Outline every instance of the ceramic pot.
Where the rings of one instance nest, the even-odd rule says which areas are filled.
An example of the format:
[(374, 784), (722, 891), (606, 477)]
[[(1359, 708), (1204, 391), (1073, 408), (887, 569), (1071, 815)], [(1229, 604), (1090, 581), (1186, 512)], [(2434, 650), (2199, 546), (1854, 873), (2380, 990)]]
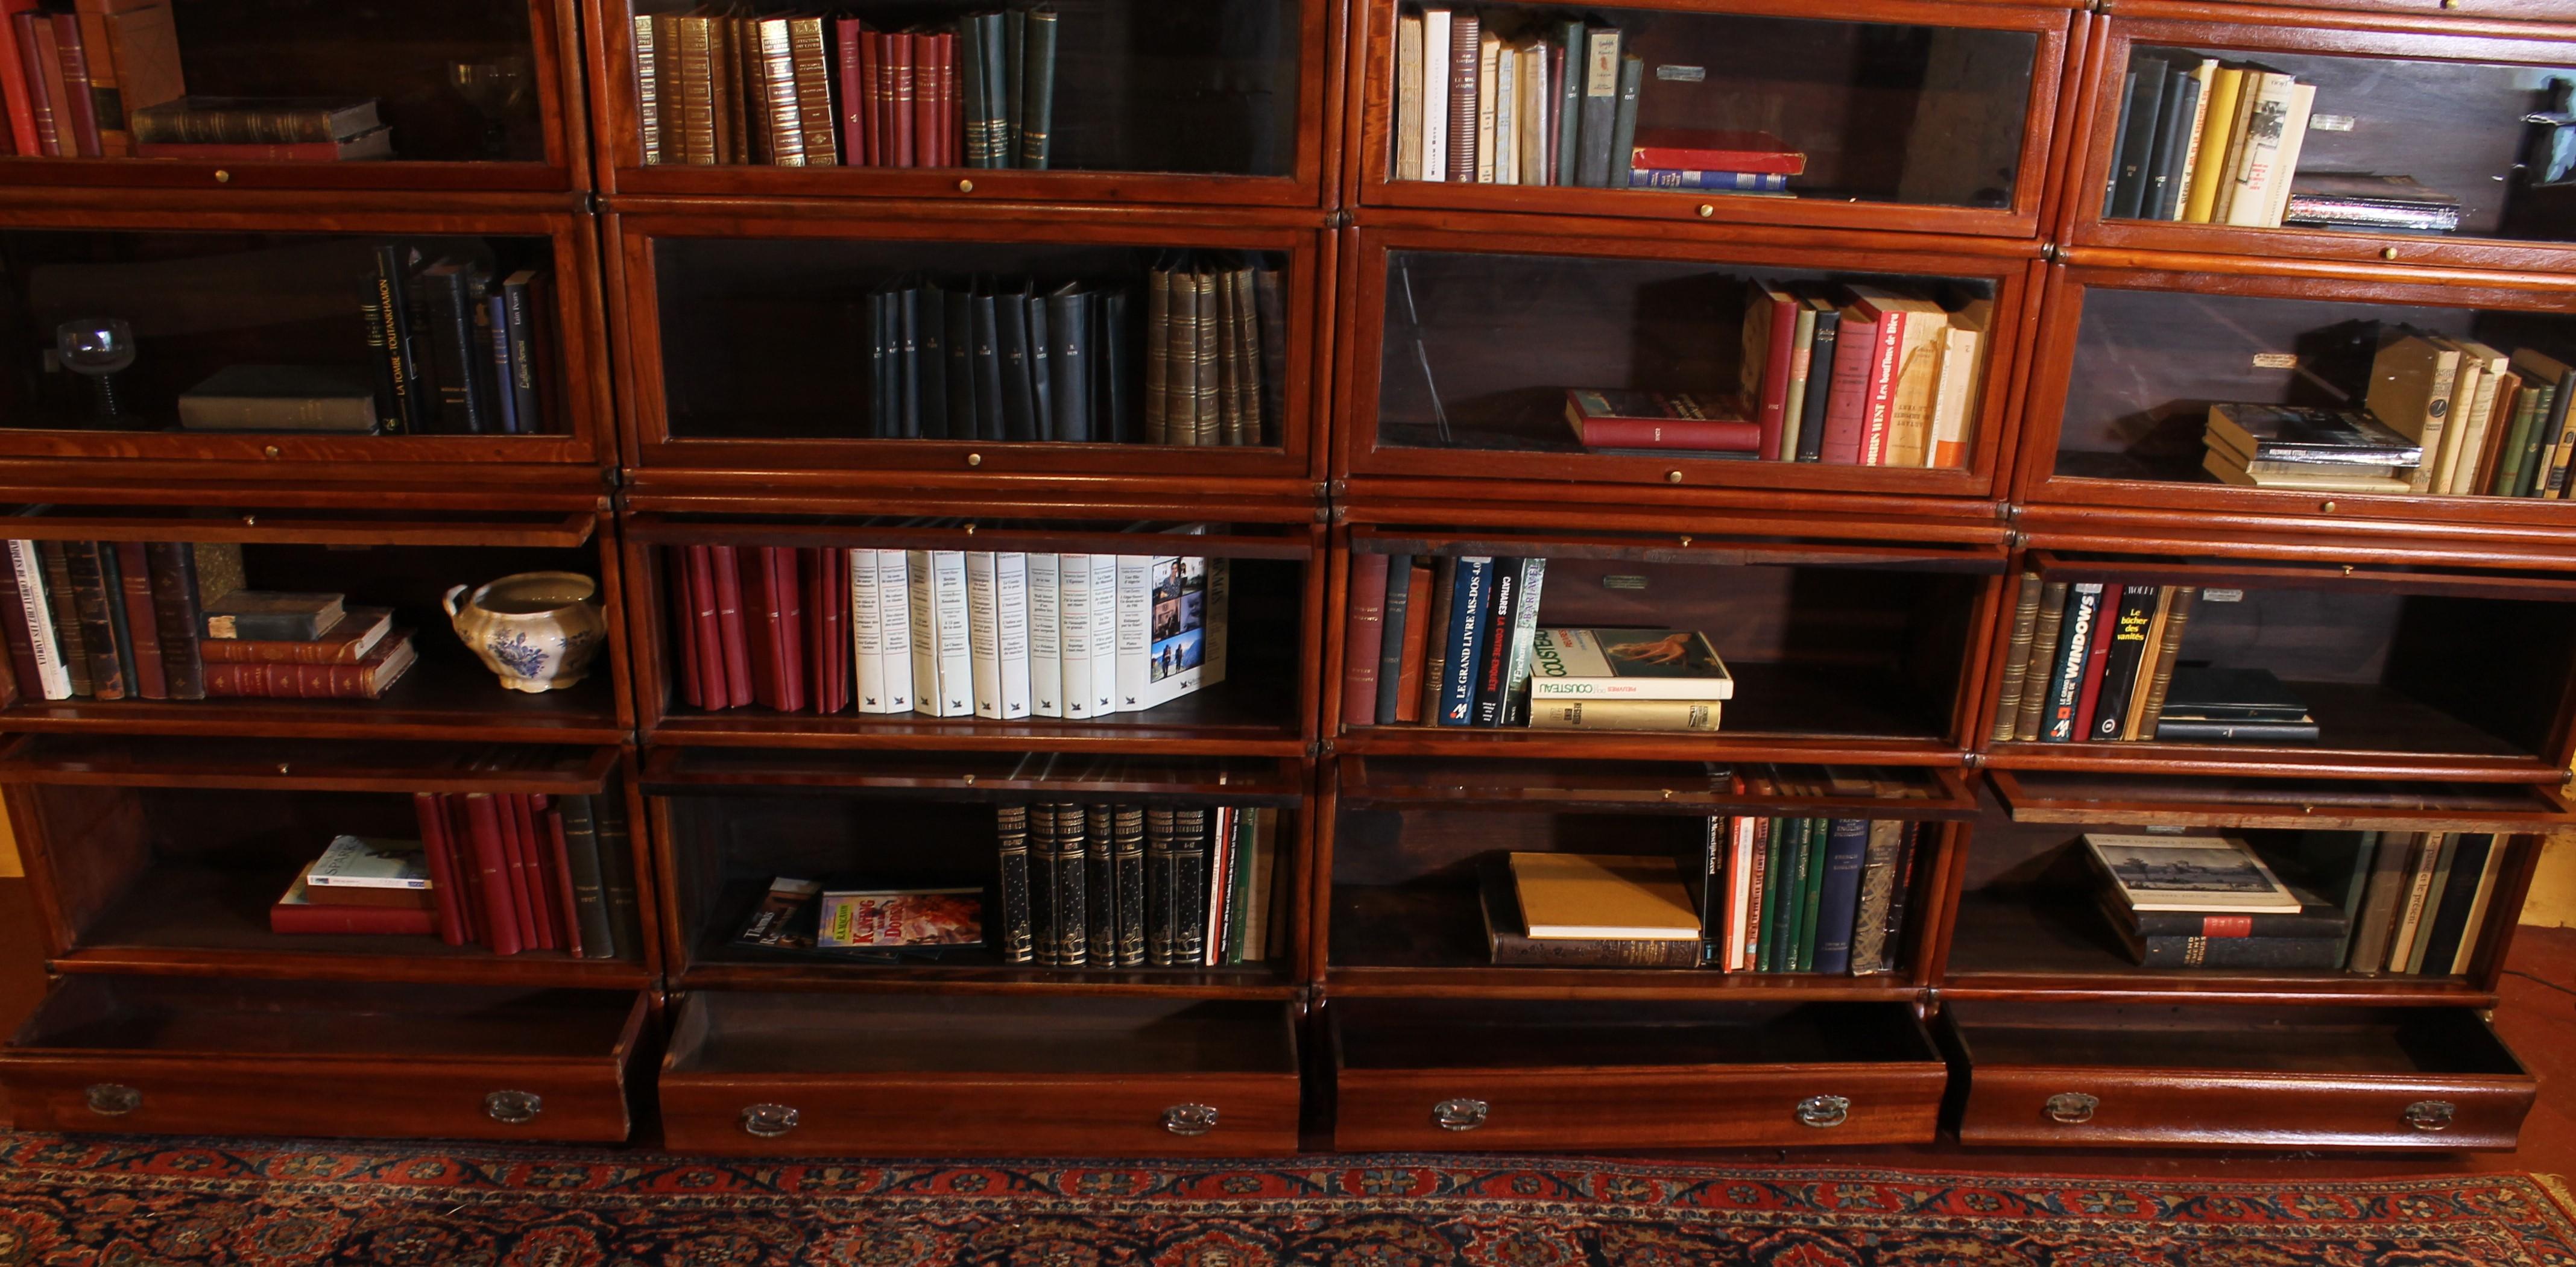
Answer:
[(606, 623), (593, 578), (570, 572), (529, 572), (504, 577), (471, 590), (455, 585), (444, 596), (443, 605), (458, 636), (509, 689), (533, 693), (568, 688), (582, 681), (605, 636)]

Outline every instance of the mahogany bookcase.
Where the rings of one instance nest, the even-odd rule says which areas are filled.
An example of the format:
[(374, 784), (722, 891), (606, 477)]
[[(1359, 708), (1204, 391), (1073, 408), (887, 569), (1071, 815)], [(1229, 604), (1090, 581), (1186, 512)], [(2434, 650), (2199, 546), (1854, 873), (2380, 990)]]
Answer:
[[(261, 27), (264, 0), (213, 0), (278, 49), (264, 92), (375, 93), (419, 111), (420, 157), (350, 165), (0, 158), (0, 334), (34, 367), (69, 297), (127, 297), (151, 353), (180, 367), (302, 355), (351, 243), (450, 238), (551, 271), (545, 424), (529, 435), (247, 436), (85, 422), (59, 374), (0, 379), (0, 489), (23, 539), (238, 541), (262, 586), (337, 589), (398, 609), (423, 662), (382, 701), (20, 701), (0, 708), (0, 778), (37, 892), (54, 991), (0, 1061), (23, 1121), (46, 1129), (627, 1140), (712, 1152), (1280, 1154), (1302, 1148), (1699, 1148), (1920, 1143), (2445, 1149), (2511, 1146), (2534, 1084), (2482, 1024), (2576, 741), (2576, 515), (2544, 499), (2304, 494), (2214, 484), (2154, 430), (2222, 382), (2291, 400), (2290, 378), (2247, 380), (2242, 364), (2360, 321), (2548, 343), (2576, 328), (2576, 223), (2538, 203), (2439, 237), (2138, 222), (2098, 215), (2134, 51), (2293, 61), (2358, 129), (2333, 142), (2454, 180), (2510, 177), (2423, 150), (2427, 133), (2510, 150), (2521, 120), (2479, 110), (2576, 62), (2576, 6), (2563, 0), (2054, 4), (2023, 0), (1633, 0), (1606, 11), (1654, 66), (1642, 120), (1769, 128), (1811, 155), (1797, 198), (1393, 180), (1399, 0), (1224, 0), (1156, 27), (1136, 0), (1064, 0), (1057, 170), (722, 166), (645, 161), (634, 23), (687, 11), (669, 0), (481, 0), (419, 25), (365, 40)], [(1183, 703), (1094, 723), (692, 709), (675, 675), (670, 550), (698, 545), (1086, 552), (1191, 524), (1235, 579), (1229, 680)], [(1279, 428), (1243, 448), (868, 438), (857, 296), (908, 277), (1027, 276), (1127, 284), (1184, 253), (1276, 269), (1283, 299)], [(816, 867), (984, 876), (995, 804), (1051, 800), (1254, 806), (1277, 815), (1285, 929), (1242, 966), (1162, 969), (766, 958), (729, 944), (765, 876)], [(1864, 976), (1494, 966), (1477, 920), (1473, 860), (1496, 849), (1688, 850), (1711, 816), (1897, 817), (1923, 825), (1890, 971)], [(2084, 923), (2090, 897), (2053, 879), (2082, 831), (2493, 832), (2503, 853), (2492, 916), (2458, 975), (2144, 969)], [(1566, 387), (1706, 390), (1734, 384), (1745, 283), (1886, 281), (1992, 306), (1961, 460), (1927, 469), (1587, 453), (1557, 436)], [(1715, 735), (1352, 725), (1341, 709), (1355, 558), (1548, 557), (1550, 622), (1694, 624), (1715, 636), (1740, 689)], [(627, 807), (647, 937), (616, 960), (267, 931), (268, 894), (340, 824), (399, 832), (405, 793), (600, 794)], [(2237, 650), (2309, 692), (2325, 734), (2316, 745), (2046, 744), (1993, 738), (2017, 592), (2025, 576), (2242, 590)], [(444, 627), (437, 592), (540, 565), (596, 575), (613, 634), (592, 679), (557, 695), (505, 696)], [(477, 159), (439, 77), (460, 57), (525, 66), (496, 155)], [(1708, 774), (1768, 762), (1867, 778), (1881, 793), (1735, 793)], [(115, 290), (98, 264), (176, 267), (175, 284)], [(1491, 4), (1488, 20), (1550, 29), (1573, 10)], [(943, 22), (968, 6), (921, 0), (884, 20)]]

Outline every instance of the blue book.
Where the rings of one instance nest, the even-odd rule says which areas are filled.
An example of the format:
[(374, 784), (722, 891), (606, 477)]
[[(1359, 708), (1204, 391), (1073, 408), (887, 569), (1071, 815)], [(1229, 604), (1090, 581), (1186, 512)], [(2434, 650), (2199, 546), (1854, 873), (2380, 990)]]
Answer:
[(1629, 171), (1630, 188), (1652, 188), (1721, 191), (1777, 192), (1787, 190), (1788, 178), (1785, 174), (1636, 168)]
[(1445, 642), (1438, 723), (1445, 726), (1469, 726), (1473, 721), (1479, 676), (1479, 652), (1490, 613), (1493, 558), (1485, 556), (1459, 557), (1455, 570)]
[(491, 397), (496, 406), (502, 434), (516, 434), (522, 430), (517, 415), (515, 393), (510, 389), (514, 376), (512, 372), (506, 302), (500, 293), (492, 293), (485, 301), (492, 342), (491, 355), (494, 382), (498, 388)]
[(1830, 821), (1817, 914), (1816, 943), (1812, 966), (1815, 973), (1840, 975), (1848, 972), (1861, 877), (1867, 851), (1870, 823), (1864, 819), (1835, 819)]

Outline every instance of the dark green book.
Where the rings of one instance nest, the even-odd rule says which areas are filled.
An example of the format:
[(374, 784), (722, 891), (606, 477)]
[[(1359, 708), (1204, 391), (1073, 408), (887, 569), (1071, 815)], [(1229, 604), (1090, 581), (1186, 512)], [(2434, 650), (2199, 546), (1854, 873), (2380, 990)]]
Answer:
[(1586, 55), (1587, 39), (1585, 24), (1580, 21), (1567, 21), (1561, 24), (1560, 39), (1562, 61), (1557, 104), (1558, 118), (1553, 185), (1572, 188), (1579, 183), (1579, 145), (1583, 83), (1580, 71)]
[(1017, 167), (1022, 144), (1024, 124), (1024, 81), (1026, 63), (1028, 13), (1017, 9), (1005, 11), (1002, 47), (1004, 56), (1000, 92), (1003, 124), (999, 167)]
[(1643, 58), (1629, 56), (1622, 58), (1618, 68), (1618, 92), (1612, 131), (1610, 185), (1615, 188), (1626, 188), (1630, 186), (1635, 134), (1644, 74)]
[(918, 427), (912, 434), (917, 437), (945, 438), (949, 435), (950, 413), (946, 389), (948, 375), (946, 298), (940, 286), (927, 284), (906, 289), (906, 301), (911, 307), (918, 345), (918, 356), (911, 366), (919, 399)]
[(1805, 972), (1811, 953), (1810, 933), (1814, 911), (1806, 901), (1811, 875), (1815, 874), (1817, 848), (1825, 820), (1803, 818), (1795, 820), (1796, 830), (1784, 850), (1783, 859), (1786, 869), (1782, 891), (1782, 946), (1777, 957), (1780, 972)]
[[(1053, 439), (1086, 444), (1095, 438), (1090, 414), (1092, 363), (1090, 354), (1091, 326), (1089, 307), (1094, 297), (1072, 282), (1046, 295), (1051, 409), (1053, 413)], [(1049, 31), (1053, 24), (1049, 14)]]
[(1789, 839), (1796, 830), (1794, 819), (1774, 818), (1768, 820), (1768, 829), (1764, 845), (1764, 871), (1756, 935), (1756, 971), (1778, 972), (1783, 906), (1781, 895), (1785, 889)]
[(1801, 299), (1815, 309), (1816, 317), (1810, 348), (1809, 386), (1802, 404), (1802, 414), (1795, 460), (1801, 462), (1820, 462), (1823, 445), (1832, 371), (1836, 358), (1841, 312), (1829, 302), (1817, 304), (1806, 290), (1798, 290)]
[(975, 20), (981, 25), (982, 81), (985, 124), (986, 158), (983, 166), (1001, 168), (1011, 166), (1011, 136), (1007, 112), (1006, 67), (1009, 61), (1005, 47), (1006, 15), (997, 12), (978, 16)]
[(880, 288), (868, 294), (868, 334), (871, 374), (870, 414), (868, 434), (876, 438), (893, 438), (900, 435), (900, 371), (898, 359), (898, 338), (891, 293)]
[(974, 352), (975, 342), (973, 312), (974, 297), (969, 288), (944, 291), (941, 296), (944, 313), (943, 349), (946, 357), (946, 438), (968, 440), (980, 438)]
[(1031, 169), (1048, 169), (1058, 23), (1058, 15), (1050, 8), (1041, 6), (1025, 15), (1024, 76), (1020, 102), (1021, 126), (1017, 155), (1020, 167)]
[(2491, 479), (2489, 495), (2512, 496), (2519, 487), (2521, 474), (2527, 459), (2540, 396), (2537, 385), (2525, 380), (2525, 387), (2516, 394), (2508, 429), (2497, 450), (2497, 468)]
[(604, 882), (591, 798), (583, 794), (558, 797), (555, 807), (563, 834), (566, 861), (582, 943), (582, 957), (590, 959), (617, 958), (619, 948), (613, 930)]
[(981, 15), (969, 15), (959, 21), (956, 41), (958, 109), (961, 116), (962, 160), (965, 166), (972, 168), (990, 167), (990, 129), (991, 119), (984, 50), (984, 23)]
[(1004, 376), (998, 348), (997, 296), (980, 289), (972, 298), (974, 394), (977, 421), (974, 439), (999, 440), (1006, 437), (1004, 418)]
[(611, 796), (591, 799), (596, 840), (612, 935), (616, 945), (632, 947), (641, 944), (640, 914), (629, 828), (617, 800)]
[[(140, 682), (133, 651), (133, 638), (136, 631), (131, 629), (125, 601), (125, 582), (119, 553), (114, 542), (97, 542), (95, 546), (106, 603), (113, 648), (127, 694), (140, 695)], [(148, 638), (152, 631), (141, 631)]]
[(1806, 972), (1815, 970), (1817, 948), (1820, 940), (1822, 892), (1829, 846), (1829, 821), (1822, 819), (1810, 819), (1806, 847), (1802, 856), (1800, 876), (1802, 887), (1799, 938), (1794, 954), (1793, 971)]

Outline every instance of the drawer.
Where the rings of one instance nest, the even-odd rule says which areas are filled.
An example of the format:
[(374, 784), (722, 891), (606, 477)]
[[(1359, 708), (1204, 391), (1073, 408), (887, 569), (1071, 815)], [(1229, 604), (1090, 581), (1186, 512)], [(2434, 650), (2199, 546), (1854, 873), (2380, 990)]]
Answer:
[(1948, 1071), (1911, 1008), (1903, 1003), (1805, 1002), (1666, 1002), (1356, 999), (1335, 1001), (1328, 1009), (1335, 1067), (1334, 1145), (1341, 1150), (1574, 1149), (1912, 1143), (1933, 1139)]
[(630, 1129), (624, 1077), (647, 1011), (636, 992), (475, 986), (75, 975), (60, 980), (0, 1057), (0, 1077), (21, 1130), (623, 1142)]
[(1951, 1003), (1942, 1013), (1943, 1032), (1967, 1079), (1958, 1127), (1962, 1143), (2006, 1145), (2511, 1149), (2536, 1093), (2536, 1081), (2488, 1027), (2466, 1008), (1969, 1002)]
[(658, 1086), (665, 1141), (675, 1152), (744, 1153), (1235, 1156), (1295, 1151), (1301, 1094), (1292, 1013), (1286, 1002), (1100, 997), (1075, 998), (701, 991), (684, 1001)]

